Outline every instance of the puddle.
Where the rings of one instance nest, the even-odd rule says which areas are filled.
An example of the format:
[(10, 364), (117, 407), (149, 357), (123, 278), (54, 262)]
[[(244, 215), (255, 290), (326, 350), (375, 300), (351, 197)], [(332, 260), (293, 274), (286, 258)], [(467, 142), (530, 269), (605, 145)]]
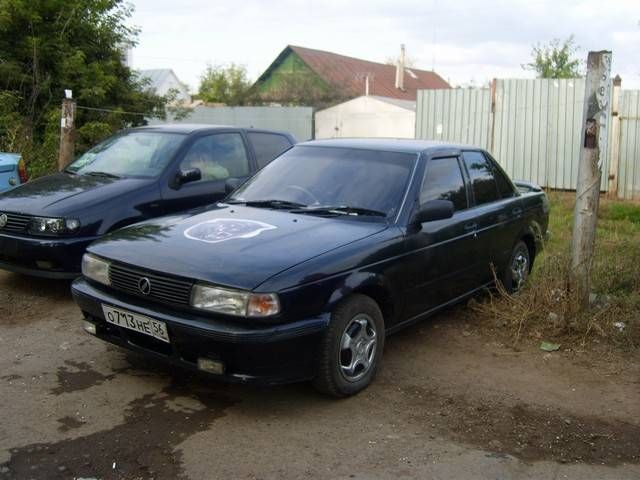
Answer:
[(59, 367), (56, 374), (57, 376), (58, 386), (50, 391), (55, 395), (84, 390), (103, 383), (114, 378), (115, 374), (105, 375), (97, 371), (87, 362), (78, 362), (67, 360), (65, 366)]
[[(9, 450), (10, 460), (0, 468), (0, 479), (30, 478), (51, 480), (84, 477), (99, 478), (103, 480), (129, 478), (182, 479), (181, 453), (173, 448), (193, 434), (208, 429), (213, 421), (225, 415), (225, 410), (235, 403), (205, 382), (199, 383), (190, 377), (182, 376), (160, 392), (138, 398), (125, 407), (124, 422), (110, 429), (77, 438), (46, 444), (34, 444)], [(59, 420), (63, 428), (77, 428), (82, 422), (67, 417)]]

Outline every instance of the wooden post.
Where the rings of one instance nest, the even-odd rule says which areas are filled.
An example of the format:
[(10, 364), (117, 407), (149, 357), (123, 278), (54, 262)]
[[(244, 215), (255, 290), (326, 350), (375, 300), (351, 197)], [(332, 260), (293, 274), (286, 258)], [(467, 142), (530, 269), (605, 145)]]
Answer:
[(74, 156), (75, 126), (74, 121), (75, 119), (76, 103), (71, 97), (71, 91), (66, 91), (67, 98), (64, 98), (62, 102), (61, 128), (58, 166), (58, 170), (61, 171), (73, 160)]
[(611, 136), (610, 159), (608, 194), (609, 198), (617, 198), (618, 183), (619, 175), (620, 141), (620, 126), (619, 107), (621, 84), (621, 77), (617, 74), (613, 81), (612, 103), (611, 114)]
[(496, 101), (497, 79), (493, 78), (490, 85), (491, 107), (490, 113), (491, 115), (491, 124), (489, 152), (493, 155), (495, 155), (495, 128), (496, 106)]
[(575, 295), (581, 309), (588, 307), (590, 292), (590, 274), (594, 252), (602, 168), (602, 162), (607, 152), (607, 117), (611, 96), (610, 80), (611, 52), (606, 51), (588, 53), (583, 116), (582, 146), (579, 166), (573, 229), (571, 274), (570, 283), (571, 290)]

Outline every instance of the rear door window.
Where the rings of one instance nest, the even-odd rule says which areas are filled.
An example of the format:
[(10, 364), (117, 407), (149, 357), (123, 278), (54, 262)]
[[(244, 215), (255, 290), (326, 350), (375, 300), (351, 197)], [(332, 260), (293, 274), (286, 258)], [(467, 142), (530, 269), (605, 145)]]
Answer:
[(260, 132), (248, 132), (247, 135), (250, 141), (253, 146), (256, 157), (258, 168), (262, 168), (268, 164), (274, 159), (291, 147), (291, 143), (287, 137), (283, 135)]
[(498, 190), (500, 194), (501, 198), (510, 198), (515, 196), (515, 191), (513, 186), (511, 182), (504, 172), (500, 169), (494, 159), (489, 157), (488, 159), (492, 167), (496, 181)]
[(475, 199), (475, 204), (480, 205), (496, 201), (500, 198), (495, 177), (493, 171), (492, 167), (487, 158), (480, 151), (464, 151), (463, 158), (471, 183)]
[(432, 159), (428, 162), (426, 174), (420, 195), (420, 205), (432, 200), (448, 200), (452, 202), (456, 211), (466, 209), (468, 206), (465, 184), (457, 157), (447, 157)]

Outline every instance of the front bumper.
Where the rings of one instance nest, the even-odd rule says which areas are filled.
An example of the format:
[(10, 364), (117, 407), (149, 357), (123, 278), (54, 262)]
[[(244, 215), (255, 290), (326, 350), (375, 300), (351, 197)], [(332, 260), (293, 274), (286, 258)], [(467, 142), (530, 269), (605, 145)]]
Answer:
[[(72, 295), (87, 320), (96, 325), (96, 336), (101, 339), (139, 353), (188, 368), (197, 369), (198, 358), (206, 358), (223, 362), (225, 370), (224, 374), (214, 376), (229, 381), (268, 384), (276, 384), (307, 380), (314, 376), (319, 341), (329, 322), (329, 315), (276, 325), (248, 324), (219, 317), (201, 316), (192, 312), (175, 310), (120, 293), (108, 292), (80, 278), (72, 283)], [(171, 343), (166, 343), (146, 335), (105, 322), (102, 304), (121, 308), (165, 322)]]
[(39, 238), (7, 234), (0, 234), (0, 268), (18, 273), (49, 278), (63, 278), (72, 279), (80, 276), (80, 266), (82, 257), (88, 245), (99, 237), (43, 238)]

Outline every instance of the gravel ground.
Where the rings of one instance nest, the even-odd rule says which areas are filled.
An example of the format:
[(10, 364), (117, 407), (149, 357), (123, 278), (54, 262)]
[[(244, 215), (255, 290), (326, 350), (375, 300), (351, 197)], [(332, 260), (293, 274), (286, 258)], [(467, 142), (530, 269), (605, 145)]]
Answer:
[(320, 396), (307, 384), (262, 388), (218, 383), (204, 376), (157, 364), (125, 353), (82, 332), (81, 315), (69, 296), (69, 284), (0, 273), (0, 409), (0, 479), (69, 479), (81, 477), (106, 479), (311, 478), (413, 478), (462, 479), (588, 478), (640, 479), (640, 359), (637, 354), (567, 351), (544, 353), (532, 347), (515, 352), (481, 329), (468, 309), (460, 306), (392, 337), (387, 342), (383, 367), (373, 386), (355, 397), (339, 401)]

